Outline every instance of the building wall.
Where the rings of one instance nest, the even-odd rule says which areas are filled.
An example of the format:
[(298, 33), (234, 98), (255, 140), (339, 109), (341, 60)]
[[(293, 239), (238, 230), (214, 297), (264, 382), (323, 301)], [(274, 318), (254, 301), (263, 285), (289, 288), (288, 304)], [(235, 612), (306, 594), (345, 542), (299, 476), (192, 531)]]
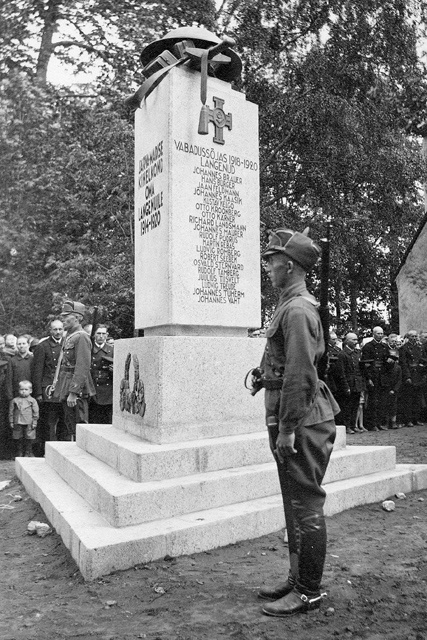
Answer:
[(399, 329), (401, 336), (410, 330), (427, 330), (427, 223), (423, 228), (406, 259), (405, 263), (401, 268), (396, 280), (398, 290), (399, 310)]

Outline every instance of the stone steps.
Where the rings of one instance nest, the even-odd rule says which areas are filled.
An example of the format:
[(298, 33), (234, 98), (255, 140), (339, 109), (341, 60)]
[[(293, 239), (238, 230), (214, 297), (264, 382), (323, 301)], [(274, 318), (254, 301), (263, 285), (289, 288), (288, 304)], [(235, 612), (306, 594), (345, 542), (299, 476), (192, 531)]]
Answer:
[[(234, 450), (239, 462), (238, 466), (159, 480), (136, 482), (122, 475), (114, 468), (70, 442), (51, 442), (46, 445), (46, 463), (114, 527), (123, 527), (199, 511), (208, 505), (212, 508), (266, 497), (280, 492), (276, 466), (271, 456), (264, 436), (263, 440), (253, 441), (253, 445), (259, 444), (260, 458), (264, 459), (266, 448), (269, 462), (254, 464), (244, 464), (244, 455), (238, 456), (239, 446), (247, 443), (233, 441)], [(324, 483), (387, 470), (395, 468), (395, 447), (359, 447), (355, 446), (333, 452)], [(184, 454), (184, 466), (188, 459)]]
[[(122, 569), (161, 558), (166, 555), (175, 556), (199, 552), (267, 534), (284, 527), (283, 505), (279, 494), (145, 523), (123, 527), (113, 527), (53, 470), (44, 459), (32, 458), (18, 458), (16, 466), (18, 475), (32, 498), (39, 502), (51, 524), (61, 536), (85, 579), (90, 580), (118, 569)], [(363, 476), (336, 481), (325, 485), (327, 496), (325, 508), (326, 516), (358, 505), (380, 501), (400, 491), (405, 493), (427, 487), (427, 465), (397, 465), (395, 469), (379, 471)]]
[[(124, 476), (136, 482), (154, 481), (236, 467), (271, 462), (272, 458), (266, 431), (167, 444), (160, 445), (142, 440), (136, 436), (106, 425), (81, 425), (77, 433), (77, 444), (79, 448), (94, 456)], [(345, 449), (346, 444), (345, 429), (338, 427), (334, 451)]]

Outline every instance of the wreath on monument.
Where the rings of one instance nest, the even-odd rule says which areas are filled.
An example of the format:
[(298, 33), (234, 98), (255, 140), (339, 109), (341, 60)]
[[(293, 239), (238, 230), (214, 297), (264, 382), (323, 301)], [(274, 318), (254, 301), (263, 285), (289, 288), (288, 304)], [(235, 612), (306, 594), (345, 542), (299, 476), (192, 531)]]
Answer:
[[(135, 353), (133, 356), (129, 353), (126, 359), (124, 377), (121, 381), (120, 386), (120, 409), (136, 415), (144, 416), (146, 410), (145, 393), (145, 388), (142, 379), (140, 379), (139, 362), (137, 355)], [(134, 371), (134, 381), (132, 391), (130, 385), (130, 369), (131, 361), (133, 361)]]

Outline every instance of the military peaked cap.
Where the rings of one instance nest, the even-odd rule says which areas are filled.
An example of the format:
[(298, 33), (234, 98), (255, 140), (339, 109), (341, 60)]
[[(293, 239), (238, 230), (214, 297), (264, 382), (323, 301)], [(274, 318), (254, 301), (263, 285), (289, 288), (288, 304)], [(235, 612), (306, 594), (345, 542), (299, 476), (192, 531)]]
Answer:
[(307, 235), (308, 229), (302, 233), (293, 231), (288, 229), (278, 229), (271, 232), (268, 245), (262, 255), (264, 259), (275, 253), (283, 253), (302, 267), (305, 271), (309, 271), (315, 265), (319, 258), (321, 253), (320, 247), (311, 239)]
[(85, 305), (77, 301), (65, 300), (63, 304), (60, 316), (66, 316), (70, 314), (76, 315), (80, 315), (82, 317), (85, 315), (86, 309)]

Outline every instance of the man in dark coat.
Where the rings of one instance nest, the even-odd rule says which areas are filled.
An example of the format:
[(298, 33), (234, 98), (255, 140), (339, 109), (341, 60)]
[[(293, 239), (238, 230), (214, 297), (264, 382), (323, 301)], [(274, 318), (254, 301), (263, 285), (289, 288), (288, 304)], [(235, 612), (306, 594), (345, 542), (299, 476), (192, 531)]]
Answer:
[(383, 343), (384, 334), (383, 329), (378, 326), (373, 328), (373, 339), (365, 344), (362, 348), (360, 361), (366, 384), (367, 396), (367, 401), (365, 404), (366, 425), (369, 431), (387, 430), (387, 426), (381, 423), (382, 416), (384, 415), (384, 403), (386, 400), (386, 392), (382, 382), (382, 377), (385, 372), (385, 368), (388, 357), (388, 347)]
[(95, 387), (96, 395), (91, 398), (89, 406), (89, 422), (92, 424), (111, 424), (112, 420), (113, 386), (113, 366), (114, 346), (107, 343), (108, 333), (108, 328), (104, 325), (98, 325), (95, 332), (94, 339), (94, 343), (92, 348), (91, 373)]
[(74, 440), (76, 433), (76, 423), (88, 423), (88, 399), (96, 393), (90, 373), (91, 357), (91, 341), (89, 335), (83, 330), (81, 325), (86, 309), (82, 303), (76, 301), (66, 300), (63, 305), (61, 317), (63, 321), (64, 329), (67, 333), (64, 344), (62, 361), (58, 379), (53, 396), (62, 402), (64, 410), (64, 418), (66, 433), (65, 440)]
[(40, 413), (37, 436), (41, 447), (39, 454), (44, 455), (44, 443), (48, 441), (61, 440), (64, 435), (64, 417), (63, 406), (57, 398), (49, 397), (46, 391), (53, 382), (58, 361), (62, 349), (63, 325), (61, 320), (56, 319), (51, 322), (49, 328), (49, 336), (41, 340), (34, 350), (33, 373), (33, 394), (39, 405)]
[(382, 382), (386, 395), (386, 399), (384, 409), (384, 417), (382, 423), (392, 429), (396, 429), (401, 427), (397, 424), (397, 401), (402, 382), (402, 374), (401, 367), (399, 363), (399, 352), (397, 346), (397, 334), (393, 333), (389, 335), (387, 343), (388, 349), (388, 357), (385, 368), (385, 372), (382, 377)]
[(417, 424), (422, 424), (419, 422), (423, 392), (423, 387), (425, 384), (427, 368), (424, 361), (423, 349), (419, 342), (417, 331), (411, 329), (407, 334), (407, 342), (402, 345), (399, 351), (399, 358), (402, 371), (403, 392), (402, 395), (403, 404), (402, 409), (403, 414), (404, 426), (411, 427)]
[(9, 402), (19, 395), (19, 382), (26, 380), (32, 382), (33, 359), (33, 355), (30, 351), (29, 346), (29, 341), (27, 336), (22, 335), (18, 337), (16, 344), (17, 346), (17, 353), (9, 359), (7, 367), (6, 378), (6, 392)]
[(288, 579), (274, 586), (265, 586), (260, 589), (259, 597), (274, 601), (263, 605), (263, 612), (268, 615), (281, 617), (318, 608), (322, 597), (320, 590), (326, 551), (326, 529), (323, 507), (326, 494), (321, 485), (332, 451), (336, 431), (334, 418), (339, 408), (326, 384), (318, 378), (317, 366), (325, 348), (323, 333), (316, 300), (306, 289), (305, 276), (318, 260), (320, 249), (306, 234), (280, 229), (272, 233), (263, 258), (267, 260), (267, 271), (273, 285), (280, 290), (279, 302), (266, 335), (267, 343), (261, 367), (264, 371), (263, 382), (265, 389), (266, 423), (269, 431), (270, 447), (277, 464), (282, 493), (288, 537), (290, 568)]
[(364, 390), (364, 382), (362, 373), (359, 364), (360, 354), (356, 349), (358, 339), (356, 333), (349, 333), (344, 337), (343, 348), (338, 355), (336, 370), (337, 393), (335, 395), (341, 409), (342, 422), (346, 427), (346, 432), (350, 434), (357, 432), (368, 431), (362, 427), (356, 427), (356, 421), (359, 405), (361, 392)]

